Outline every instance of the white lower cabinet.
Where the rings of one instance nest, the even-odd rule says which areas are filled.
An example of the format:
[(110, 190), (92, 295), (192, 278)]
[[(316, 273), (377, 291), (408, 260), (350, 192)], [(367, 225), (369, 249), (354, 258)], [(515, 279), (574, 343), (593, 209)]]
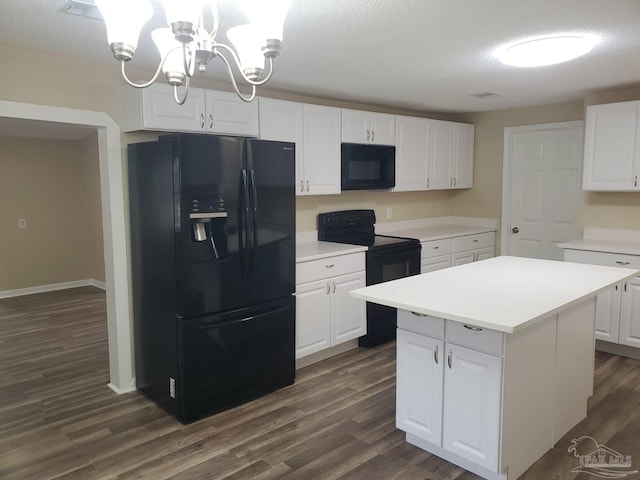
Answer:
[(467, 235), (453, 238), (452, 255), (452, 265), (455, 266), (474, 262), (493, 257), (495, 254), (495, 234), (492, 232), (486, 233)]
[[(596, 303), (595, 338), (604, 341), (634, 347), (640, 347), (640, 277), (635, 277), (631, 280), (617, 285), (613, 288), (598, 295)], [(624, 267), (640, 269), (640, 255), (620, 254), (609, 252), (564, 249), (564, 261), (609, 266)]]
[(414, 435), (492, 472), (498, 472), (500, 437), (500, 413), (502, 390), (502, 358), (399, 328), (397, 334), (397, 409), (396, 424), (399, 429)]
[(296, 358), (298, 359), (359, 337), (366, 334), (366, 303), (349, 296), (348, 291), (366, 286), (365, 262), (364, 253), (356, 253), (306, 262), (297, 263), (297, 277), (299, 282), (296, 287)]

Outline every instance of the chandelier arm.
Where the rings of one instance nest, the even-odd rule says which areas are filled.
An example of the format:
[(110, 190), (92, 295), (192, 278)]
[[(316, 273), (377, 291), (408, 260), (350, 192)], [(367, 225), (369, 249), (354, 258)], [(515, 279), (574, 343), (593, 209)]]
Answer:
[(142, 83), (135, 83), (130, 80), (127, 76), (125, 70), (125, 63), (128, 63), (124, 60), (121, 60), (121, 74), (124, 81), (130, 86), (137, 88), (147, 88), (155, 82), (159, 75), (161, 71), (163, 65), (166, 58), (160, 62), (160, 63), (155, 72), (153, 76), (148, 82)]
[(190, 78), (191, 77), (187, 76), (185, 82), (185, 89), (184, 96), (181, 101), (178, 96), (178, 86), (176, 85), (173, 86), (174, 99), (178, 105), (182, 105), (185, 103), (188, 96), (189, 86), (189, 82)]
[(186, 43), (182, 43), (183, 59), (183, 67), (186, 74), (187, 78), (193, 77), (195, 70), (195, 54), (192, 55), (188, 48)]
[[(243, 73), (241, 65), (238, 57), (234, 50), (227, 45), (218, 43), (214, 43), (214, 48), (221, 48), (226, 50), (230, 53), (239, 72), (243, 79), (248, 83), (253, 86), (260, 86), (267, 82), (271, 76), (273, 68), (272, 67), (272, 60), (273, 59), (269, 58), (269, 72), (268, 77), (264, 79), (259, 81), (255, 81), (250, 79)], [(229, 64), (227, 61), (228, 68), (230, 68)], [(219, 53), (220, 57), (222, 55)]]
[(247, 103), (251, 102), (255, 97), (256, 93), (256, 89), (255, 85), (252, 85), (252, 92), (250, 96), (246, 97), (241, 93), (239, 89), (233, 74), (233, 71), (229, 62), (223, 54), (218, 53), (218, 57), (222, 59), (225, 64), (226, 64), (229, 76), (233, 86), (236, 93), (240, 99)]

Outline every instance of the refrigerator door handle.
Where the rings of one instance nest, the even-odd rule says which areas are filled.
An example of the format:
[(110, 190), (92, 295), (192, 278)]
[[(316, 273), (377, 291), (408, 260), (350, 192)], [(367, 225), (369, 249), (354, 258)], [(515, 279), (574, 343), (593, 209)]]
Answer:
[(252, 189), (251, 191), (252, 195), (252, 202), (253, 218), (251, 223), (252, 233), (252, 254), (255, 255), (255, 251), (257, 247), (258, 243), (258, 227), (257, 223), (258, 213), (258, 205), (257, 190), (255, 178), (255, 172), (252, 168), (250, 171), (250, 178)]
[[(247, 255), (250, 254), (251, 248), (249, 242), (249, 213), (250, 203), (248, 183), (247, 173), (247, 169), (242, 169), (241, 173), (242, 175), (242, 190), (241, 194), (243, 201), (241, 216), (242, 221), (239, 230), (240, 247), (241, 253), (241, 258), (244, 259), (245, 255), (243, 252), (245, 245), (247, 249)], [(245, 263), (243, 259), (243, 271), (247, 276), (248, 272), (249, 262)]]
[(287, 311), (289, 307), (287, 306), (283, 306), (275, 309), (250, 315), (245, 317), (226, 320), (219, 322), (202, 322), (198, 325), (198, 329), (205, 330), (214, 328), (218, 328), (230, 325), (237, 324), (253, 320), (256, 320), (266, 316)]

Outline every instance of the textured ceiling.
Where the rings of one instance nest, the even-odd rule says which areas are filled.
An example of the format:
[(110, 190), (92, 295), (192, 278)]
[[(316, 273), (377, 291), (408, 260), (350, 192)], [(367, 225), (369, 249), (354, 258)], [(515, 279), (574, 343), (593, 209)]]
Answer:
[[(283, 51), (275, 63), (276, 69), (268, 88), (311, 95), (419, 111), (472, 112), (580, 100), (589, 91), (640, 83), (640, 0), (293, 0), (286, 23)], [(106, 43), (105, 27), (101, 21), (58, 13), (67, 0), (3, 0), (0, 15), (0, 43), (112, 63), (114, 70), (118, 68)], [(600, 41), (589, 55), (565, 64), (529, 69), (504, 66), (493, 57), (492, 52), (505, 43), (534, 36), (580, 31), (598, 36)], [(222, 33), (233, 25), (246, 22), (232, 0), (221, 0), (220, 5)], [(157, 60), (156, 48), (147, 40), (141, 40), (133, 63), (151, 70)], [(216, 61), (207, 74), (216, 79), (225, 78), (221, 63)], [(494, 92), (501, 96), (483, 99), (470, 96), (479, 92)], [(162, 15), (156, 15), (146, 30), (160, 26)], [(224, 32), (219, 39), (226, 43)], [(153, 2), (159, 12), (158, 0)]]

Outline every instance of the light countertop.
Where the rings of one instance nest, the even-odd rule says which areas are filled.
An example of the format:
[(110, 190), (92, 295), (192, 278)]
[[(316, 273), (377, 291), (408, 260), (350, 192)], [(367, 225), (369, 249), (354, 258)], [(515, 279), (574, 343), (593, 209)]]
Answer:
[(353, 290), (349, 294), (353, 297), (402, 309), (430, 315), (484, 328), (510, 333), (523, 329), (603, 291), (615, 284), (640, 274), (637, 270), (516, 257), (502, 256)]
[(339, 255), (362, 252), (366, 251), (367, 247), (363, 246), (319, 241), (309, 241), (309, 242), (296, 243), (296, 262), (301, 262), (319, 259)]
[(585, 238), (557, 244), (561, 248), (566, 249), (583, 250), (634, 255), (640, 255), (640, 242), (633, 242), (612, 240), (592, 239)]
[(387, 235), (391, 235), (409, 238), (414, 238), (418, 239), (422, 242), (446, 238), (490, 232), (494, 232), (496, 228), (468, 225), (463, 225), (450, 224), (446, 225), (441, 225), (427, 226), (404, 229), (386, 229), (382, 232), (378, 231), (377, 233)]

